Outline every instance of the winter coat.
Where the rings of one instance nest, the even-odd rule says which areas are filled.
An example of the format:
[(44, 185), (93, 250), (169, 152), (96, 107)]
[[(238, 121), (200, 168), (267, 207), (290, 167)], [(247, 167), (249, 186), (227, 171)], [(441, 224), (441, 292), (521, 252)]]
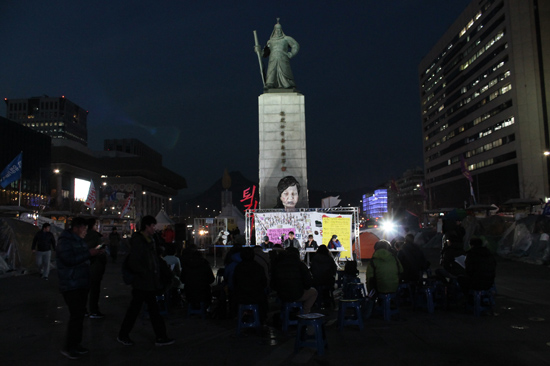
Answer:
[(135, 275), (135, 279), (131, 286), (135, 289), (146, 291), (157, 291), (162, 290), (165, 286), (161, 283), (160, 274), (160, 266), (159, 262), (160, 258), (157, 254), (154, 241), (152, 238), (148, 238), (141, 233), (139, 232), (133, 234), (132, 238), (130, 240), (130, 251), (127, 264), (129, 271)]
[(60, 236), (56, 250), (56, 257), (57, 269), (59, 280), (59, 287), (61, 292), (65, 292), (80, 289), (89, 289), (90, 285), (90, 254), (87, 246), (83, 239), (69, 230), (65, 230)]
[(295, 255), (287, 253), (281, 253), (280, 258), (272, 265), (271, 286), (277, 293), (281, 300), (287, 302), (294, 302), (301, 298), (305, 290), (310, 288), (313, 284), (313, 280), (310, 272), (306, 265)]
[(55, 240), (54, 235), (50, 232), (45, 231), (43, 230), (38, 231), (33, 240), (32, 245), (32, 250), (43, 251), (49, 251), (55, 248)]
[(266, 296), (267, 278), (263, 267), (259, 263), (254, 260), (247, 260), (241, 262), (236, 266), (233, 277), (235, 300), (240, 304), (250, 304), (259, 303), (266, 300)]
[(472, 289), (477, 290), (487, 290), (494, 284), (496, 269), (496, 261), (490, 251), (485, 247), (479, 247), (473, 246), (467, 253), (465, 261), (465, 268), (466, 276), (470, 277)]
[(403, 268), (403, 273), (401, 277), (402, 280), (410, 282), (415, 282), (419, 280), (421, 272), (428, 269), (429, 264), (424, 255), (420, 247), (413, 243), (406, 243), (402, 245), (397, 254), (397, 257), (401, 263)]
[(377, 249), (374, 253), (370, 262), (367, 267), (367, 271), (366, 275), (367, 281), (367, 285), (369, 292), (372, 288), (376, 288), (377, 292), (382, 293), (392, 293), (397, 291), (399, 284), (399, 275), (403, 272), (403, 268), (399, 260), (389, 251), (385, 249)]
[(200, 252), (196, 251), (191, 253), (181, 258), (182, 269), (180, 279), (184, 286), (184, 290), (187, 301), (193, 304), (197, 304), (201, 302), (208, 303), (211, 301), (211, 284), (216, 281), (209, 262), (204, 258), (202, 256)]
[(317, 253), (311, 260), (310, 266), (310, 270), (313, 278), (313, 282), (314, 286), (321, 285), (328, 286), (329, 288), (334, 285), (337, 267), (332, 256)]

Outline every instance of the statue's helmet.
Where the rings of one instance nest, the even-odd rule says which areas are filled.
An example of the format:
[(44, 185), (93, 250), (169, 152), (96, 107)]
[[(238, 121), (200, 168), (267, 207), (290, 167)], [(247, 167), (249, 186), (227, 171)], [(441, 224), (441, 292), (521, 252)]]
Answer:
[(279, 22), (279, 18), (277, 18), (277, 23), (275, 24), (274, 29), (272, 33), (270, 38), (281, 38), (285, 36), (284, 32), (283, 32), (281, 24)]

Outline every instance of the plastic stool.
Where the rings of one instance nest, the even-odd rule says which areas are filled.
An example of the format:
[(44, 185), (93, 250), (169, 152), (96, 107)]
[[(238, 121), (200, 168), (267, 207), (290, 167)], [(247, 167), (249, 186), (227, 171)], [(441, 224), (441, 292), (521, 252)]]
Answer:
[(380, 299), (380, 304), (384, 320), (386, 321), (390, 321), (392, 315), (400, 313), (398, 309), (391, 310), (391, 300), (396, 298), (396, 293), (379, 293), (377, 294), (379, 301)]
[(367, 297), (366, 289), (365, 288), (364, 284), (363, 284), (359, 282), (350, 282), (345, 285), (344, 292), (344, 299), (363, 299)]
[(193, 304), (189, 303), (188, 304), (187, 313), (187, 317), (189, 317), (192, 315), (198, 315), (203, 319), (205, 319), (206, 314), (205, 310), (205, 306), (204, 302), (200, 302), (200, 306), (198, 309), (193, 307)]
[[(312, 314), (298, 315), (298, 324), (295, 343), (295, 352), (298, 352), (300, 348), (307, 347), (311, 347), (316, 348), (319, 356), (323, 355), (326, 347), (328, 347), (323, 320), (324, 315), (316, 313), (310, 313)], [(314, 327), (315, 335), (307, 335), (307, 327), (309, 326)]]
[(285, 334), (288, 330), (288, 325), (297, 325), (299, 320), (290, 320), (290, 313), (295, 309), (299, 309), (299, 315), (303, 314), (303, 306), (302, 302), (283, 302), (282, 304), (281, 313), (282, 329)]
[[(258, 304), (239, 304), (238, 311), (238, 316), (237, 335), (239, 335), (242, 328), (257, 328), (258, 332), (261, 328), (259, 313), (259, 308)], [(249, 322), (245, 322), (243, 319), (246, 310), (252, 311), (253, 317), (253, 321)]]
[(421, 286), (416, 289), (416, 294), (419, 301), (415, 301), (415, 307), (422, 307), (427, 309), (428, 313), (434, 313), (434, 305), (433, 294), (434, 290), (429, 286)]
[[(359, 329), (363, 331), (363, 321), (360, 303), (360, 299), (343, 299), (339, 301), (338, 320), (338, 327), (341, 331), (345, 325), (358, 325)], [(355, 315), (350, 317), (346, 315), (348, 307), (350, 309), (354, 309)]]
[(493, 294), (494, 290), (492, 288), (488, 290), (470, 290), (469, 293), (470, 296), (473, 296), (473, 306), (467, 304), (467, 309), (472, 310), (473, 309), (474, 316), (480, 316), (482, 312), (487, 311), (492, 311), (495, 302)]
[(412, 283), (406, 282), (402, 282), (401, 284), (400, 282), (397, 292), (399, 305), (401, 305), (408, 301), (414, 309), (415, 303), (415, 297), (414, 284)]

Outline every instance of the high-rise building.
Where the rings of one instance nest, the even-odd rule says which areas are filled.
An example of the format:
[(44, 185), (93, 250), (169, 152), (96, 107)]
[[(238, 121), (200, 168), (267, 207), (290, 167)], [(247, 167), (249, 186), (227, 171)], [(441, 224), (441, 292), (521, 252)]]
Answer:
[(64, 97), (55, 97), (44, 96), (25, 99), (11, 99), (5, 98), (7, 115), (6, 117), (11, 120), (37, 131), (48, 135), (53, 139), (65, 139), (75, 141), (87, 147), (87, 118), (88, 112)]
[[(550, 137), (548, 121), (548, 109), (550, 98), (550, 0), (474, 0), (463, 12), (420, 63), (419, 69), (425, 176), (430, 208), (456, 206), (474, 202), (471, 195), (472, 190), (478, 203), (502, 203), (512, 198), (545, 199), (549, 196), (549, 158), (544, 153), (550, 150)], [(465, 163), (473, 179), (471, 183), (465, 177), (461, 162)]]

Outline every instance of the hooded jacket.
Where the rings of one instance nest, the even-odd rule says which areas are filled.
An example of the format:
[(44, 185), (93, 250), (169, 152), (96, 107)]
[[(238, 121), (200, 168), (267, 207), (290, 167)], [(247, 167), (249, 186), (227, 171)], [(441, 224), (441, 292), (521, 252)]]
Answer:
[(367, 281), (367, 286), (369, 291), (374, 287), (380, 293), (392, 293), (397, 291), (399, 284), (399, 275), (403, 272), (403, 268), (399, 260), (389, 251), (385, 249), (377, 249), (374, 253), (370, 262), (367, 267), (367, 271), (366, 275)]

